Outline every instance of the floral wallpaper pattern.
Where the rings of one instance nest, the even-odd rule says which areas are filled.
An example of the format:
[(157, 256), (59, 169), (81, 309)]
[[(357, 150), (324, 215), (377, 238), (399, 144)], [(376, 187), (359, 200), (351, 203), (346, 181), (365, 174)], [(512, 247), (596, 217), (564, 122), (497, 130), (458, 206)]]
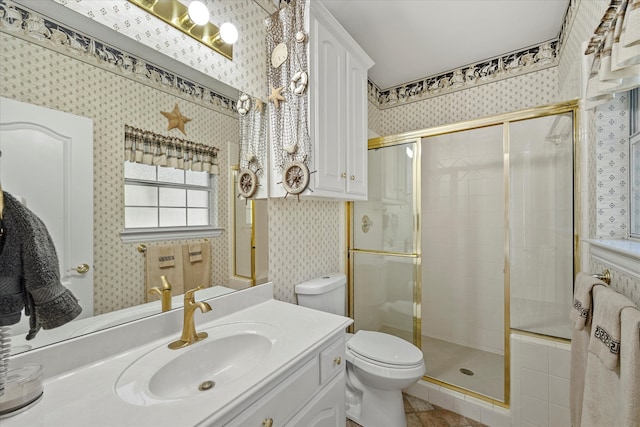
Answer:
[(596, 196), (595, 204), (596, 214), (596, 223), (595, 238), (624, 238), (628, 237), (629, 211), (629, 148), (628, 144), (629, 128), (629, 101), (627, 93), (616, 95), (613, 101), (597, 106), (594, 113), (595, 119), (595, 162), (596, 180), (595, 184)]

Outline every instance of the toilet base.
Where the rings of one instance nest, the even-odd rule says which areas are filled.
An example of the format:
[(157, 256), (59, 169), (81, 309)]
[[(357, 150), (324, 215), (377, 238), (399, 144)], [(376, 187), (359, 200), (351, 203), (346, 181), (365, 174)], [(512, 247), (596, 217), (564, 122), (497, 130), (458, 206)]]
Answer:
[(364, 427), (406, 427), (406, 422), (403, 399), (401, 390), (381, 390), (368, 387), (365, 392), (354, 388), (347, 379), (346, 406), (346, 417)]

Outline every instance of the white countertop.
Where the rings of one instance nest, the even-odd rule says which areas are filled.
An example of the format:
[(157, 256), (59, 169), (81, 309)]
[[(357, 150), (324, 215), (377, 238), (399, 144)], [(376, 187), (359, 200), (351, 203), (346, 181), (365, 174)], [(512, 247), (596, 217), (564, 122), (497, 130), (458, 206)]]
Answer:
[[(350, 319), (274, 300), (268, 300), (208, 322), (196, 320), (197, 331), (229, 323), (240, 322), (255, 322), (266, 323), (279, 329), (283, 335), (280, 346), (274, 347), (268, 358), (258, 368), (219, 389), (214, 388), (192, 398), (174, 401), (168, 400), (148, 406), (133, 405), (125, 402), (116, 395), (115, 386), (121, 373), (136, 360), (152, 350), (178, 338), (179, 333), (165, 337), (50, 378), (45, 381), (43, 399), (33, 407), (24, 412), (2, 420), (2, 427), (25, 426), (69, 427), (82, 426), (193, 426), (205, 421), (212, 423), (230, 413), (247, 397), (272, 380), (287, 372), (307, 354), (352, 323)], [(191, 346), (206, 343), (206, 339)], [(121, 327), (121, 332), (127, 331)]]

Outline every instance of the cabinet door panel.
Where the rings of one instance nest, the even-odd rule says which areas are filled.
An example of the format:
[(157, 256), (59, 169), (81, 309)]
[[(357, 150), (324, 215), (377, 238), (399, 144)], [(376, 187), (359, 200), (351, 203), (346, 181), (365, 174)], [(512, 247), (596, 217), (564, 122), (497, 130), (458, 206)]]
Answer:
[(327, 191), (344, 192), (346, 171), (344, 150), (343, 146), (345, 137), (345, 72), (345, 49), (337, 38), (324, 26), (322, 22), (312, 17), (311, 22), (312, 35), (316, 43), (311, 44), (318, 50), (311, 52), (313, 59), (313, 72), (311, 76), (312, 86), (310, 94), (311, 100), (310, 104), (312, 117), (311, 123), (315, 157), (313, 161), (316, 171), (314, 175), (315, 188)]
[(368, 132), (367, 125), (367, 70), (352, 55), (346, 54), (347, 74), (346, 82), (347, 106), (347, 124), (346, 128), (347, 138), (345, 144), (347, 161), (346, 193), (358, 199), (367, 199), (367, 136)]

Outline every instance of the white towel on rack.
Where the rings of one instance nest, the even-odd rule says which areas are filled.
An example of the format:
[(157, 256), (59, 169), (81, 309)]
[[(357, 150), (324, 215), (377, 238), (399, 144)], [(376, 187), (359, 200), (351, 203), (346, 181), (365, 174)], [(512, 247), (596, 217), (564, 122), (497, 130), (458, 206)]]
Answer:
[(618, 365), (621, 341), (621, 312), (627, 307), (635, 307), (635, 303), (625, 296), (608, 287), (604, 288), (598, 288), (594, 291), (593, 306), (593, 316), (590, 341), (589, 342), (589, 352), (595, 354), (602, 362), (607, 369), (611, 370), (615, 370)]
[[(599, 357), (589, 351), (588, 355), (581, 423), (574, 423), (574, 427), (600, 427), (605, 426), (628, 427), (636, 427), (640, 426), (640, 372), (640, 310), (635, 307), (627, 307), (621, 311), (621, 329), (620, 362), (616, 369), (610, 370), (606, 367)], [(596, 308), (599, 301), (596, 296)], [(615, 292), (609, 289), (605, 290)]]
[(570, 318), (575, 329), (582, 330), (586, 325), (591, 323), (591, 317), (593, 312), (592, 307), (592, 290), (594, 285), (599, 284), (605, 286), (607, 286), (605, 282), (595, 278), (588, 274), (580, 272), (576, 276), (575, 282), (573, 306), (570, 312)]

